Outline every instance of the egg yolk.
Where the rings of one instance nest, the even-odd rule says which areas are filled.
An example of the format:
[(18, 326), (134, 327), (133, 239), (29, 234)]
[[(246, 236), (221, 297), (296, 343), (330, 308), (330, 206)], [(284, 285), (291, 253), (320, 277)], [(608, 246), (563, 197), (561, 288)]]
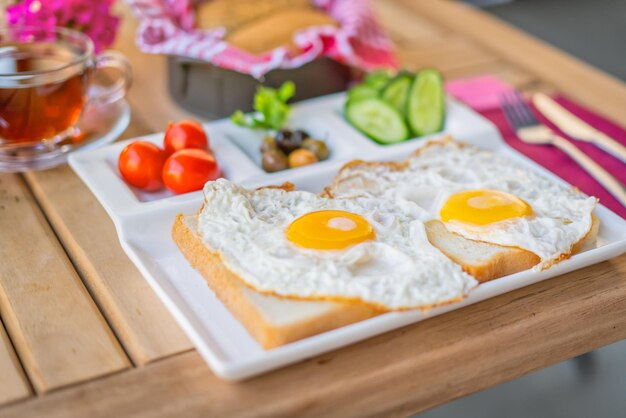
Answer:
[(323, 250), (339, 250), (375, 238), (375, 233), (373, 228), (363, 216), (341, 210), (324, 210), (308, 213), (294, 220), (288, 227), (286, 231), (286, 236), (288, 240), (297, 245), (308, 249)]
[(532, 208), (525, 201), (511, 194), (499, 191), (491, 190), (471, 190), (453, 194), (445, 203), (440, 212), (440, 217), (443, 222), (455, 221), (479, 225), (485, 225), (508, 219), (522, 217), (532, 215)]

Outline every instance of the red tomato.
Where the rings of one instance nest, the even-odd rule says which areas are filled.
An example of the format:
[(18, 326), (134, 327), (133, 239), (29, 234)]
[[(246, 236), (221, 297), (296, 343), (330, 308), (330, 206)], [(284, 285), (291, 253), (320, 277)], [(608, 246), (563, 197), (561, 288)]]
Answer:
[(182, 149), (197, 148), (207, 150), (209, 147), (207, 136), (202, 126), (197, 122), (190, 120), (184, 120), (177, 123), (169, 123), (165, 133), (164, 144), (165, 152), (169, 155)]
[(154, 191), (163, 187), (162, 177), (161, 175), (163, 166), (167, 157), (162, 149), (149, 142), (143, 141), (135, 141), (124, 148), (119, 156), (118, 163), (118, 167), (121, 174), (125, 181), (131, 185), (147, 191)]
[(180, 194), (202, 189), (205, 183), (220, 177), (220, 169), (213, 155), (206, 150), (194, 149), (183, 149), (172, 154), (166, 161), (163, 167), (162, 176), (166, 187), (175, 193)]

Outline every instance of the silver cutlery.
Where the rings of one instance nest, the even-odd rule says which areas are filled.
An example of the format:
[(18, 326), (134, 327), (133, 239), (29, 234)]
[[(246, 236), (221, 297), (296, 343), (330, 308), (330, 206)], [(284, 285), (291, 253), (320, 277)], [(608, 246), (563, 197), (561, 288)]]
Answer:
[(557, 134), (548, 127), (537, 120), (531, 109), (518, 92), (505, 93), (501, 97), (501, 105), (507, 119), (519, 138), (526, 143), (533, 144), (553, 145), (563, 151), (573, 159), (610, 192), (622, 205), (626, 206), (626, 191), (619, 181), (574, 145), (566, 139)]
[(591, 143), (597, 146), (626, 163), (626, 148), (614, 139), (593, 127), (573, 114), (547, 95), (543, 93), (536, 93), (532, 95), (532, 102), (542, 114), (559, 128), (563, 132), (573, 139)]

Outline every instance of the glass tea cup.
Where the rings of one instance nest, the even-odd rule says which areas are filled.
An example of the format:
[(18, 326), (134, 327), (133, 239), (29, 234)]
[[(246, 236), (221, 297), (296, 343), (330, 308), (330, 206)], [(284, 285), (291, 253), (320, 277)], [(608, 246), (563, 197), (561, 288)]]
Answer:
[[(10, 27), (0, 29), (0, 157), (34, 155), (51, 151), (81, 139), (81, 134), (76, 124), (88, 103), (111, 103), (123, 97), (130, 85), (132, 76), (130, 64), (121, 54), (109, 50), (95, 57), (93, 43), (89, 37), (77, 31), (65, 28)], [(97, 82), (96, 73), (105, 68), (113, 68), (115, 73), (113, 80), (105, 85)]]

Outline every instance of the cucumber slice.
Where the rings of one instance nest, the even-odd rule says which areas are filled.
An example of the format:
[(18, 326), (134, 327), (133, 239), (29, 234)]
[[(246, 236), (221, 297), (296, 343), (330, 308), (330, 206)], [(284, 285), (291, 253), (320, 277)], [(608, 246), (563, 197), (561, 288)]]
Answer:
[(381, 98), (390, 104), (400, 112), (404, 116), (405, 116), (409, 91), (413, 80), (413, 76), (403, 72), (391, 80), (384, 88), (381, 93)]
[(363, 85), (358, 85), (353, 87), (348, 91), (347, 98), (348, 102), (361, 100), (368, 98), (377, 97), (379, 93), (376, 89)]
[(379, 98), (370, 98), (354, 102), (350, 102), (346, 107), (346, 117), (352, 125), (375, 141), (384, 144), (390, 144), (400, 142), (406, 140), (409, 135), (409, 131), (401, 114), (391, 105)]
[(361, 84), (362, 85), (372, 88), (376, 90), (380, 90), (391, 80), (392, 76), (387, 70), (379, 70), (368, 73)]
[(422, 69), (416, 76), (411, 86), (407, 104), (406, 117), (410, 128), (416, 136), (422, 136), (438, 132), (442, 130), (445, 118), (445, 97), (443, 85), (443, 79), (441, 75), (437, 70), (431, 69)]

